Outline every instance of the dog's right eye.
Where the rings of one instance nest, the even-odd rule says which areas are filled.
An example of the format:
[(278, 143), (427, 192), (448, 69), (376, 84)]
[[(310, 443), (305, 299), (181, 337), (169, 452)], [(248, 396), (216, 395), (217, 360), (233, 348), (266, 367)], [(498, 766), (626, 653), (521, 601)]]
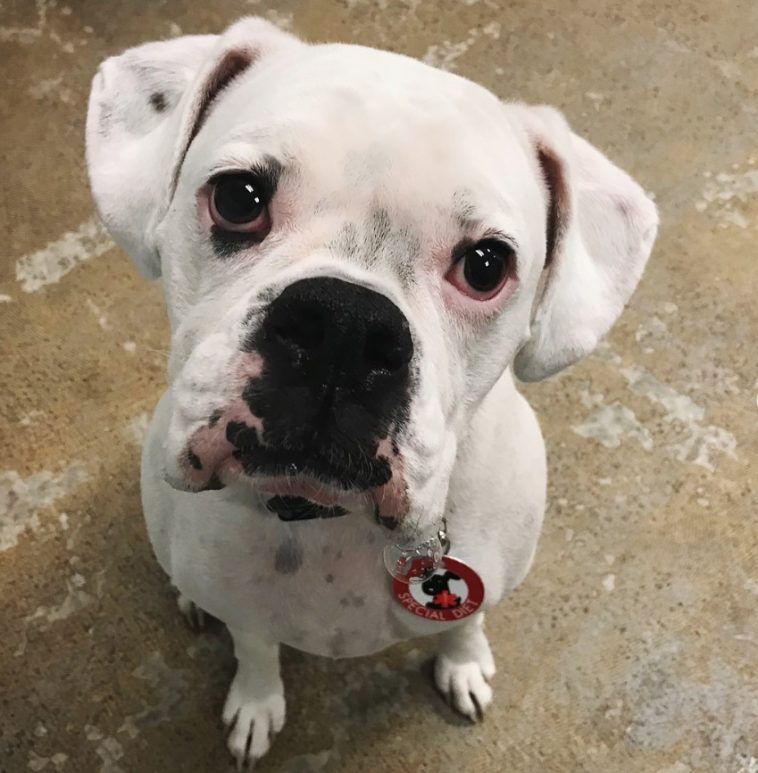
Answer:
[(244, 173), (221, 175), (214, 180), (209, 202), (209, 210), (212, 221), (221, 230), (242, 233), (248, 233), (261, 239), (267, 234), (270, 227), (270, 220), (268, 208), (269, 195), (267, 185), (253, 174)]

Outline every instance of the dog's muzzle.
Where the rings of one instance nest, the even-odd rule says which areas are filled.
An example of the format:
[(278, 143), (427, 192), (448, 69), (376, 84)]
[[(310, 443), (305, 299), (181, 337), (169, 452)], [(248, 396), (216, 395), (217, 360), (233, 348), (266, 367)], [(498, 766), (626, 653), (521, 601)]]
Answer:
[[(239, 395), (190, 439), (184, 471), (194, 491), (217, 486), (241, 475), (250, 479), (258, 490), (276, 497), (271, 509), (288, 513), (288, 519), (300, 519), (300, 497), (329, 509), (339, 505), (339, 492), (364, 493), (375, 500), (380, 517), (398, 517), (407, 504), (397, 437), (405, 421), (410, 400), (413, 341), (406, 316), (388, 297), (368, 288), (332, 276), (301, 279), (286, 287), (268, 306), (259, 325), (244, 339), (242, 356), (254, 359), (260, 366), (245, 379)], [(319, 511), (321, 517), (332, 517), (338, 510)]]
[(263, 422), (265, 447), (242, 448), (242, 459), (247, 474), (287, 472), (283, 465), (335, 482), (346, 488), (362, 490), (385, 484), (391, 474), (385, 459), (377, 458), (378, 443), (392, 432), (407, 408), (413, 343), (407, 320), (398, 307), (384, 295), (364, 287), (332, 277), (302, 279), (288, 286), (270, 305), (263, 321), (247, 344), (263, 358), (264, 366), (261, 378), (250, 381), (244, 395), (249, 410)]

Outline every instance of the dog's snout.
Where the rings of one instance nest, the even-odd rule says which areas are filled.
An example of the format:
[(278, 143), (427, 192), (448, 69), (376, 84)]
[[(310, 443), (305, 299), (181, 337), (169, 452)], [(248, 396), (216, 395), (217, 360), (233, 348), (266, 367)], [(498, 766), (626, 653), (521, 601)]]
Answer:
[(314, 386), (330, 385), (354, 389), (376, 388), (385, 382), (389, 385), (406, 373), (413, 353), (413, 344), (407, 320), (399, 308), (386, 296), (365, 287), (333, 277), (319, 277), (300, 280), (287, 287), (271, 304), (263, 324), (263, 333), (271, 350), (275, 352), (280, 364)]

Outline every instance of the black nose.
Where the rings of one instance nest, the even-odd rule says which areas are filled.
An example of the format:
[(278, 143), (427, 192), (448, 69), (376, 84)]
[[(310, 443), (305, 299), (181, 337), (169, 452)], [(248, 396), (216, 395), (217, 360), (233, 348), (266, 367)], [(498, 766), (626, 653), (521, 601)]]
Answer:
[(384, 295), (356, 284), (332, 277), (318, 277), (300, 280), (287, 287), (270, 305), (262, 327), (268, 358), (281, 375), (287, 372), (294, 378), (320, 391), (325, 387), (334, 387), (354, 391), (374, 391), (405, 384), (413, 351), (413, 344), (407, 320), (398, 307)]

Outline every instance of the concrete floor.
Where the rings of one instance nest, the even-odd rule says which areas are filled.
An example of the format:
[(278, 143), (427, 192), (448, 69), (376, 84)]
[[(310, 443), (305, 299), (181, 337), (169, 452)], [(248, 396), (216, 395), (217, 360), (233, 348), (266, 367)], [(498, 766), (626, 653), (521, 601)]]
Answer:
[(85, 104), (90, 79), (100, 59), (138, 42), (190, 32), (217, 31), (242, 13), (259, 13), (312, 39), (351, 41), (403, 51), (478, 80), (502, 96), (558, 105), (576, 127), (656, 193), (664, 224), (642, 285), (605, 345), (586, 362), (526, 392), (539, 412), (549, 448), (551, 480), (548, 516), (536, 563), (525, 584), (490, 616), (489, 629), (499, 666), (495, 703), (483, 724), (472, 727), (450, 713), (429, 683), (429, 643), (416, 642), (367, 660), (334, 663), (290, 651), (284, 656), (290, 718), (260, 771), (620, 771), (757, 773), (758, 769), (758, 430), (758, 256), (755, 248), (758, 207), (758, 6), (753, 2), (544, 2), (343, 0), (131, 3), (76, 0), (5, 1), (0, 6), (0, 59), (5, 85), (0, 95), (1, 344), (0, 599), (0, 771), (215, 771), (229, 768), (218, 716), (233, 663), (228, 639), (219, 626), (197, 636), (185, 627), (146, 540), (138, 496), (138, 454), (147, 417), (164, 383), (166, 327), (160, 289), (141, 280), (97, 224), (82, 162)]

